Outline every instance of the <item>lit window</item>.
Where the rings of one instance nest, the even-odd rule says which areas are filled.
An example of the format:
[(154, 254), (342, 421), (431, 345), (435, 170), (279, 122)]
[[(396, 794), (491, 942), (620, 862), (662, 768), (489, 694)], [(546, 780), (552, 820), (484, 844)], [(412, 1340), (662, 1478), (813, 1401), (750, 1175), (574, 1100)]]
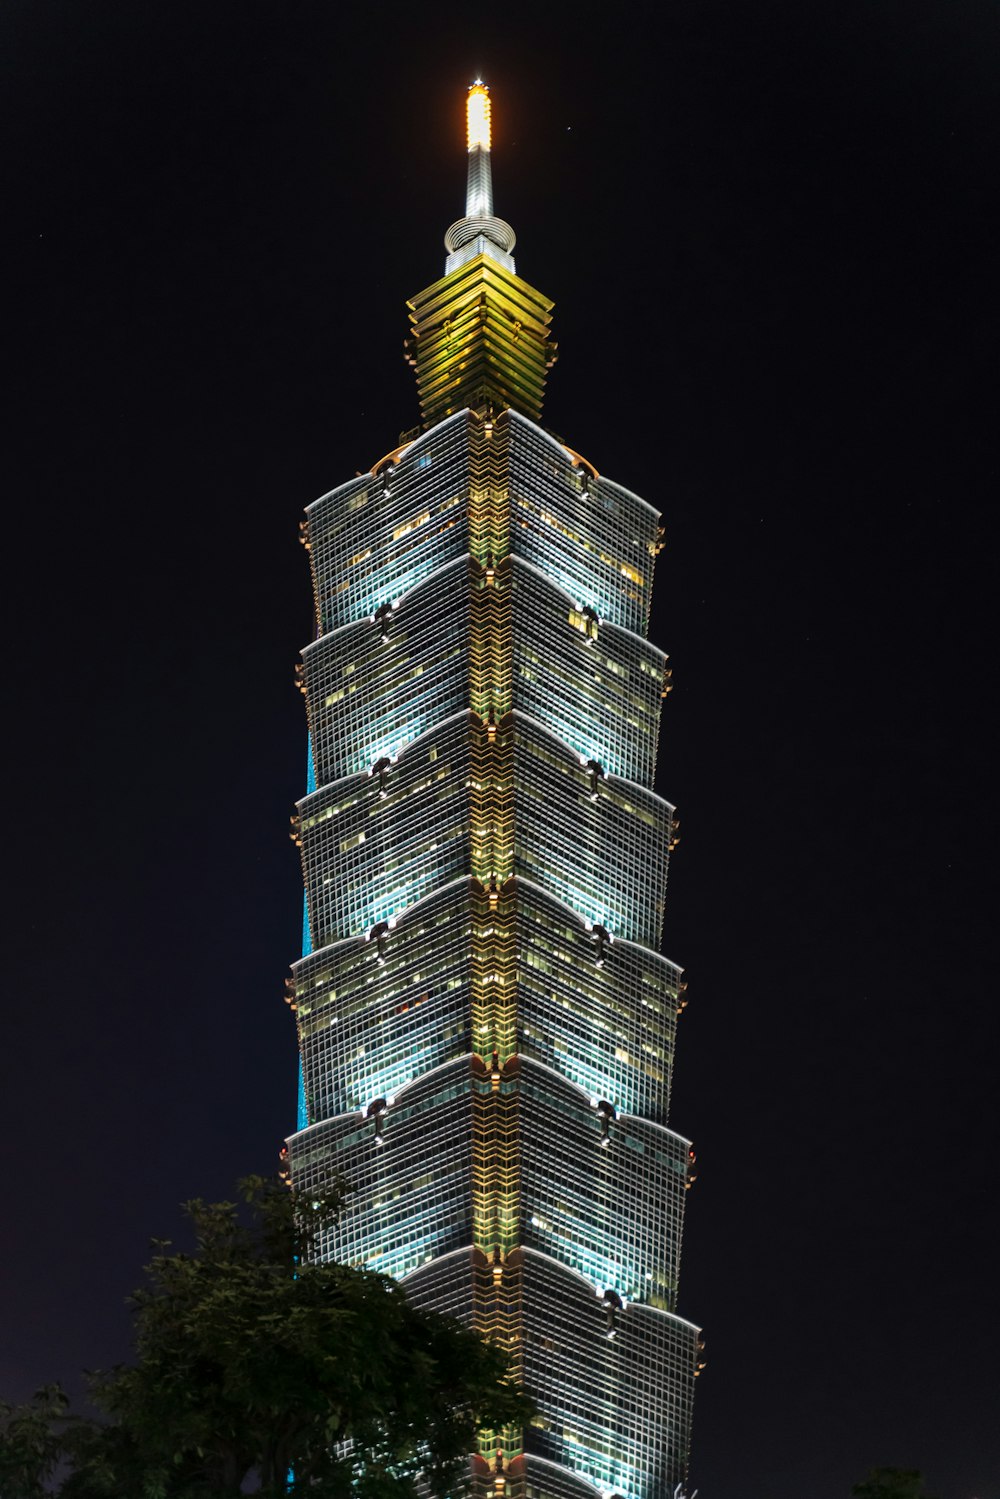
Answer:
[(430, 520), (430, 511), (425, 511), (414, 518), (403, 523), (394, 529), (392, 536), (394, 541), (398, 540), (402, 537), (420, 526)]

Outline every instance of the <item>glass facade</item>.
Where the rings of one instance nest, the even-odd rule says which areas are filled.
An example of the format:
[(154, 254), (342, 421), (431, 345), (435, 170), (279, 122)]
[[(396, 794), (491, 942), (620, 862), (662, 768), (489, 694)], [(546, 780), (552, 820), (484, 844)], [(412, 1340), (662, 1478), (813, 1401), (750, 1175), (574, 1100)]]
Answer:
[[(659, 515), (536, 425), (545, 373), (554, 356), (547, 330), (551, 304), (515, 276), (510, 227), (480, 213), (449, 229), (449, 274), (411, 303), (411, 345), (427, 430), (309, 507), (304, 533), (314, 579), (317, 631), (300, 668), (310, 727), (310, 782), (294, 820), (306, 891), (305, 942), (290, 985), (301, 1049), (300, 1129), (288, 1140), (292, 1181), (305, 1191), (343, 1177), (350, 1193), (320, 1252), (404, 1279), (414, 1300), (460, 1316), (506, 1344), (540, 1412), (528, 1430), (485, 1433), (472, 1472), (484, 1494), (560, 1499), (665, 1499), (686, 1476), (699, 1332), (676, 1312), (684, 1197), (693, 1175), (690, 1143), (666, 1127), (676, 1023), (683, 1005), (681, 972), (659, 952), (675, 811), (652, 788), (666, 656), (646, 639)], [(469, 168), (479, 203), (490, 168), (480, 143)], [(513, 316), (519, 306), (533, 308), (530, 328)]]

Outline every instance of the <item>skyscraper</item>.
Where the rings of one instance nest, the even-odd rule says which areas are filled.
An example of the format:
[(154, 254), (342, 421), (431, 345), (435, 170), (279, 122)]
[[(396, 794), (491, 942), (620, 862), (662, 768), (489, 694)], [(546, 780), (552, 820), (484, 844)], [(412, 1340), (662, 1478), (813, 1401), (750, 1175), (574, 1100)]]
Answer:
[(676, 1314), (683, 1204), (694, 1161), (689, 1142), (666, 1127), (676, 1019), (683, 1004), (681, 970), (659, 953), (674, 809), (652, 790), (666, 656), (646, 639), (659, 513), (539, 426), (546, 377), (556, 355), (548, 333), (552, 303), (515, 274), (513, 229), (492, 212), (489, 91), (478, 82), (469, 90), (467, 213), (446, 232), (446, 275), (411, 300), (408, 357), (416, 372), (423, 427), (383, 458), (308, 507), (304, 533), (312, 565), (318, 631), (300, 670), (310, 726), (310, 785), (295, 818), (308, 902), (303, 958), (292, 966), (303, 1080), (299, 1130), (288, 1141), (293, 1182), (306, 1191), (342, 1175), (351, 1193), (321, 1252), (401, 1278), (414, 1301), (452, 1313), (506, 1344), (540, 1412), (529, 1430), (486, 1433), (472, 1467), (485, 1492), (557, 1499), (658, 1499), (685, 1478), (699, 1330)]

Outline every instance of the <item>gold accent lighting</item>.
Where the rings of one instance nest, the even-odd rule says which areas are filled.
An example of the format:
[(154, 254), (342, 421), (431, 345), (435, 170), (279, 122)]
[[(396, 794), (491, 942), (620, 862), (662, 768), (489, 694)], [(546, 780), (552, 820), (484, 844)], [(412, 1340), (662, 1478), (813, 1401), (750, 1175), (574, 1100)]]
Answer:
[(477, 147), (490, 151), (491, 144), (491, 105), (488, 88), (484, 84), (477, 82), (470, 86), (467, 99), (467, 144), (470, 151)]

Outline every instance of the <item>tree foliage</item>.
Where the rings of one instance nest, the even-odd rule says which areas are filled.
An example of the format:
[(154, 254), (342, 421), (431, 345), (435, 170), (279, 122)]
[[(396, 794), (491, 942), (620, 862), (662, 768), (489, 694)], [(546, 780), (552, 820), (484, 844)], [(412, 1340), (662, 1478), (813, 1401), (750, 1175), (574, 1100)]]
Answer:
[(891, 1467), (880, 1467), (871, 1470), (865, 1479), (853, 1486), (851, 1492), (855, 1499), (930, 1499), (924, 1493), (922, 1474), (918, 1471)]
[(0, 1496), (4, 1499), (44, 1499), (49, 1491), (47, 1487), (62, 1457), (63, 1446), (61, 1435), (68, 1402), (58, 1386), (48, 1386), (38, 1391), (30, 1401), (18, 1408), (0, 1399)]
[(14, 1473), (21, 1488), (0, 1486), (3, 1499), (38, 1499), (61, 1454), (67, 1467), (55, 1490), (62, 1499), (233, 1499), (250, 1479), (266, 1499), (308, 1495), (310, 1499), (410, 1499), (421, 1476), (435, 1493), (454, 1489), (479, 1428), (523, 1422), (531, 1412), (527, 1400), (510, 1381), (504, 1354), (459, 1324), (413, 1307), (397, 1284), (377, 1274), (312, 1259), (316, 1238), (338, 1209), (336, 1197), (305, 1201), (278, 1182), (249, 1177), (241, 1186), (245, 1210), (232, 1203), (189, 1202), (185, 1209), (195, 1229), (195, 1251), (187, 1255), (162, 1242), (147, 1270), (147, 1285), (134, 1295), (136, 1362), (93, 1377), (92, 1395), (105, 1421), (66, 1423), (57, 1391), (44, 1403), (9, 1413), (0, 1441), (0, 1473)]

